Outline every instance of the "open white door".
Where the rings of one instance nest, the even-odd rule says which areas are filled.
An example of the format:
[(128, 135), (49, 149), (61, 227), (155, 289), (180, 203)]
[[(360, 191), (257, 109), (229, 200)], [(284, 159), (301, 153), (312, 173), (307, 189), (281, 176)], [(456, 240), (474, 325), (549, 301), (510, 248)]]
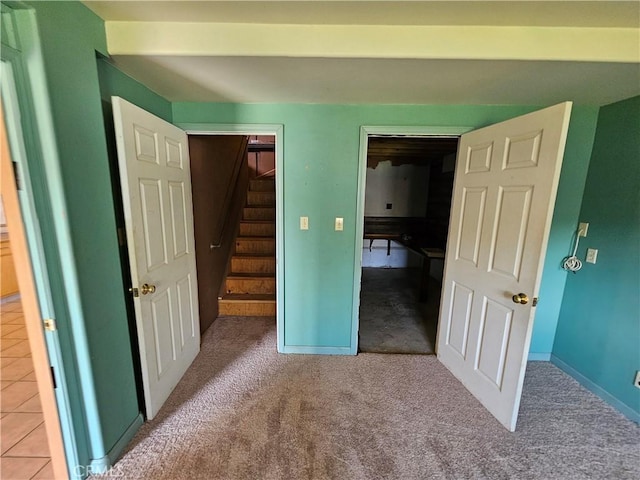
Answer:
[(571, 103), (567, 102), (465, 134), (460, 139), (447, 246), (438, 338), (438, 358), (510, 432), (515, 430), (538, 293), (570, 116)]
[(147, 420), (154, 417), (199, 352), (200, 343), (190, 166), (186, 133), (173, 125), (118, 97), (113, 97), (113, 108), (132, 282)]

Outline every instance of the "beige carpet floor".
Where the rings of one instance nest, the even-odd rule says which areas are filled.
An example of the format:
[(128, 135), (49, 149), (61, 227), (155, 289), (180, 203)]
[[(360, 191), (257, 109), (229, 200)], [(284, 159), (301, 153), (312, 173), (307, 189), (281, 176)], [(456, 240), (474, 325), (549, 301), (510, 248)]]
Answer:
[(225, 319), (218, 319), (204, 336), (202, 351), (157, 417), (143, 426), (113, 469), (101, 478), (154, 479), (278, 479), (640, 479), (640, 427), (618, 413), (551, 364), (539, 362), (529, 364), (517, 431), (510, 434), (456, 381), (434, 356), (414, 355), (360, 354), (355, 357), (327, 356), (277, 355), (274, 319)]

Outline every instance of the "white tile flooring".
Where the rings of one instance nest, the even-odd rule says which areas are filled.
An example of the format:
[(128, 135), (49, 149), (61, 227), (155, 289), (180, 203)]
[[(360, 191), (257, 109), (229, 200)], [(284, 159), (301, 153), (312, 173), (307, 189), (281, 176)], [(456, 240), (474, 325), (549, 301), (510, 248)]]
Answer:
[(42, 411), (33, 369), (33, 365), (20, 300), (0, 304), (0, 380), (1, 384), (0, 399), (0, 446), (1, 450), (0, 467), (0, 479), (5, 480), (20, 480), (53, 479), (53, 473), (50, 461)]

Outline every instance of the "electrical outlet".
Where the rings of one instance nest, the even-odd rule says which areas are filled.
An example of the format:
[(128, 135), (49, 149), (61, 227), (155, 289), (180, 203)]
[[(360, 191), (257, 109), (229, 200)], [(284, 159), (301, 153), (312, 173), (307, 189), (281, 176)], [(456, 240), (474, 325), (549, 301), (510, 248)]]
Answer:
[(308, 230), (309, 228), (309, 222), (308, 217), (304, 216), (301, 216), (300, 219), (300, 230)]
[(336, 217), (335, 220), (335, 231), (343, 231), (343, 226), (344, 226), (342, 217)]
[(636, 373), (634, 381), (634, 385), (635, 387), (640, 389), (640, 370), (638, 371), (636, 371)]
[(588, 227), (589, 227), (589, 223), (584, 222), (580, 222), (579, 225), (578, 230), (580, 238), (581, 237), (587, 237)]
[(598, 251), (597, 249), (589, 248), (587, 250), (586, 258), (586, 262), (588, 263), (595, 264), (597, 259)]

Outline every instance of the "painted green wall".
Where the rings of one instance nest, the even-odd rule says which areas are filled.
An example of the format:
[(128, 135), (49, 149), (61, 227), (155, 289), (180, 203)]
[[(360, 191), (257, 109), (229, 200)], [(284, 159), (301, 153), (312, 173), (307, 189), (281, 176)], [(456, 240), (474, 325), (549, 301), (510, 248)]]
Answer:
[[(405, 125), (458, 126), (480, 127), (532, 111), (539, 107), (521, 106), (458, 106), (233, 104), (173, 103), (173, 119), (176, 124), (199, 123), (284, 123), (284, 257), (285, 346), (350, 347), (353, 278), (355, 254), (355, 234), (359, 130), (362, 125), (400, 126)], [(579, 211), (597, 116), (597, 108), (574, 107), (563, 169), (543, 280), (547, 298), (540, 306), (534, 332), (533, 345), (548, 357), (550, 353), (566, 274), (557, 267), (566, 253)], [(333, 232), (333, 220), (337, 215), (345, 218), (344, 232)], [(307, 232), (298, 230), (298, 217), (309, 216), (310, 228)]]
[[(73, 256), (63, 268), (76, 271), (80, 297), (80, 307), (70, 310), (70, 323), (60, 322), (59, 328), (83, 326), (73, 331), (76, 341), (87, 342), (89, 358), (80, 358), (81, 352), (77, 351), (81, 381), (93, 383), (97, 402), (97, 412), (86, 412), (90, 460), (100, 460), (112, 450), (125, 431), (139, 420), (139, 411), (123, 284), (120, 269), (113, 197), (103, 119), (96, 53), (106, 55), (104, 22), (79, 2), (35, 2), (28, 3), (35, 11), (44, 59), (44, 65), (67, 209), (66, 214), (70, 228)], [(134, 101), (140, 100), (150, 110), (155, 103), (158, 114), (170, 118), (169, 104), (156, 98), (152, 92), (123, 75), (105, 67), (106, 87)], [(99, 425), (92, 424), (91, 418), (97, 418)]]
[(142, 108), (169, 122), (172, 122), (172, 112), (171, 103), (145, 86), (121, 71), (105, 59), (102, 58), (98, 60), (98, 69), (100, 84), (101, 95), (104, 100), (110, 101), (111, 96), (118, 96), (127, 99)]
[(584, 260), (587, 248), (598, 248), (597, 264), (583, 264), (583, 268), (567, 280), (553, 351), (554, 357), (575, 371), (591, 388), (600, 389), (635, 412), (636, 419), (640, 418), (640, 391), (632, 385), (635, 373), (640, 367), (640, 111), (640, 96), (601, 108), (598, 121), (593, 151), (579, 219), (590, 224), (587, 237), (581, 241), (578, 257)]
[(552, 223), (539, 295), (540, 301), (537, 308), (533, 334), (530, 349), (530, 359), (548, 360), (552, 349), (566, 280), (569, 274), (561, 268), (562, 259), (571, 253), (573, 235), (577, 227), (578, 217), (592, 149), (598, 115), (598, 107), (578, 107), (574, 106), (571, 118)]

